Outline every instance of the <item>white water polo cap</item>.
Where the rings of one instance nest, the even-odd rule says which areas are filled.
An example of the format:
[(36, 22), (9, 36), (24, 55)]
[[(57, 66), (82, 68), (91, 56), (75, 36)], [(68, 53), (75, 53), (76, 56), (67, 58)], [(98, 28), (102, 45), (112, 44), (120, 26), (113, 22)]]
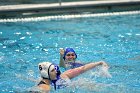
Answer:
[(46, 78), (51, 80), (50, 77), (50, 73), (54, 68), (55, 70), (55, 67), (52, 63), (48, 62), (41, 62), (43, 63), (39, 63), (38, 65), (40, 72), (42, 78)]

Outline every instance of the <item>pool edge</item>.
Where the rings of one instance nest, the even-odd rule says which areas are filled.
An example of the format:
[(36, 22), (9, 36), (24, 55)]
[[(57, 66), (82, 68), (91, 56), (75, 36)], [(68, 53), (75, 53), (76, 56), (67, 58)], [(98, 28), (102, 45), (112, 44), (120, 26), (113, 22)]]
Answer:
[(97, 13), (114, 12), (129, 11), (136, 10), (140, 10), (140, 1), (138, 0), (129, 1), (125, 0), (121, 0), (123, 1), (89, 1), (79, 2), (63, 3), (60, 5), (59, 3), (49, 4), (32, 4), (20, 5), (16, 5), (0, 6), (0, 19), (7, 18), (22, 18), (26, 17), (43, 16), (57, 15), (64, 14), (62, 15), (69, 14), (73, 14), (86, 13), (90, 12), (91, 13)]

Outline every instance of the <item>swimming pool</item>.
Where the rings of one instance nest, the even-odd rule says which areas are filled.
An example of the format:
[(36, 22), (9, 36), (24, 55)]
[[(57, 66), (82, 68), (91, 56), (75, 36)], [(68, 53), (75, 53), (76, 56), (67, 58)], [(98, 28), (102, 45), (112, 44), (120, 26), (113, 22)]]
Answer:
[(38, 71), (37, 64), (42, 61), (51, 61), (58, 64), (59, 60), (59, 48), (73, 47), (77, 53), (78, 59), (85, 63), (88, 63), (92, 61), (98, 61), (103, 60), (107, 62), (110, 66), (110, 73), (112, 74), (112, 78), (99, 77), (91, 71), (88, 72), (79, 76), (77, 81), (82, 82), (84, 78), (84, 80), (90, 83), (91, 82), (98, 84), (102, 84), (93, 89), (88, 88), (84, 89), (77, 85), (76, 88), (60, 90), (57, 91), (60, 93), (67, 91), (67, 93), (94, 93), (92, 92), (99, 93), (139, 93), (140, 91), (140, 74), (139, 76), (140, 70), (139, 66), (140, 58), (140, 17), (139, 13), (134, 15), (107, 16), (98, 17), (80, 18), (63, 19), (59, 20), (53, 20), (34, 22), (14, 22), (0, 23), (1, 30), (0, 31), (0, 89), (0, 93), (17, 93), (25, 91), (36, 84), (27, 78), (32, 78), (38, 79), (39, 75)]

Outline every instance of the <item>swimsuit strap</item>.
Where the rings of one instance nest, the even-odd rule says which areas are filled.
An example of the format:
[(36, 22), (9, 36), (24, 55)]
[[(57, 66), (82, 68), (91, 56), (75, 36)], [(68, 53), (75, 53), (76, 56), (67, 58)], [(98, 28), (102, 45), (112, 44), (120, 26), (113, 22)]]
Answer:
[[(56, 81), (58, 80), (52, 80), (50, 81), (54, 84), (54, 88), (56, 91)], [(46, 82), (42, 80), (41, 80), (38, 85), (38, 86), (42, 84), (46, 84)]]
[(54, 87), (55, 91), (56, 89), (56, 81), (58, 80), (52, 80), (51, 82), (53, 83)]
[(40, 81), (38, 85), (45, 84), (47, 84), (43, 81)]
[(57, 79), (56, 80), (52, 80), (50, 81), (54, 84), (54, 88), (56, 91), (56, 81), (60, 79), (61, 79), (60, 76), (61, 75), (57, 76)]

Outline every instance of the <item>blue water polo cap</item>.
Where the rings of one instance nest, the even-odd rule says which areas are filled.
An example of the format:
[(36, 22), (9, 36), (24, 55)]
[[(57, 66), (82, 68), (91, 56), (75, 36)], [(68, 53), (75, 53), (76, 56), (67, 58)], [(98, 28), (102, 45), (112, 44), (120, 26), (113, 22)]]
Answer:
[(65, 50), (63, 59), (65, 60), (65, 57), (68, 52), (73, 52), (75, 55), (77, 59), (77, 54), (75, 52), (73, 48), (66, 48), (66, 50)]

